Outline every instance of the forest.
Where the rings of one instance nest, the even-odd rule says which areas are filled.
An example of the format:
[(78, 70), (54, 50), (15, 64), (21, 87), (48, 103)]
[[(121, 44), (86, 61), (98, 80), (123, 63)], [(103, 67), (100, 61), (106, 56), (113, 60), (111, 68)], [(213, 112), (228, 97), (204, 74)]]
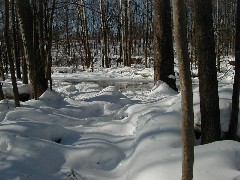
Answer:
[[(171, 0), (72, 0), (0, 0), (0, 153), (0, 179), (118, 179), (122, 180), (143, 179), (238, 179), (240, 163), (239, 138), (240, 133), (239, 116), (240, 66), (240, 0), (192, 0)], [(217, 170), (212, 170), (209, 174), (208, 155), (211, 163), (215, 164)], [(173, 168), (178, 169), (171, 175)], [(216, 154), (211, 156), (215, 149)], [(24, 161), (29, 162), (23, 166)], [(40, 159), (45, 155), (45, 160)], [(200, 154), (206, 154), (203, 158)]]

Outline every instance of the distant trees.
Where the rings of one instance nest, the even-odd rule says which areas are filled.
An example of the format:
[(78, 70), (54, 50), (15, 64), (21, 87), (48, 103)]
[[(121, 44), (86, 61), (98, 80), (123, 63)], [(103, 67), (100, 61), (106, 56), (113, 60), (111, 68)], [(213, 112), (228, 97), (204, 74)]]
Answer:
[(171, 19), (171, 12), (170, 1), (162, 0), (155, 0), (154, 3), (154, 83), (155, 83), (159, 80), (166, 82), (172, 89), (177, 90), (174, 69), (174, 60), (173, 47)]
[(217, 69), (219, 73), (221, 71), (220, 66), (222, 57), (230, 55), (234, 55), (234, 50), (235, 46), (234, 42), (235, 36), (235, 24), (236, 4), (236, 0), (227, 0), (229, 1), (221, 0), (214, 0), (212, 1), (213, 9), (213, 16), (214, 24), (215, 36), (215, 40), (216, 46), (215, 46), (217, 65)]
[[(135, 57), (140, 55), (142, 59), (136, 63), (145, 63), (146, 68), (153, 65), (153, 47), (154, 49), (153, 36), (153, 12), (154, 5), (153, 0), (103, 0), (99, 1), (89, 0), (76, 0), (72, 1), (58, 0), (53, 1), (39, 0), (31, 1), (31, 8), (36, 10), (36, 17), (40, 40), (39, 44), (41, 57), (45, 53), (45, 61), (51, 61), (51, 57), (46, 60), (46, 54), (50, 54), (47, 47), (49, 35), (48, 37), (51, 13), (53, 15), (52, 28), (52, 45), (56, 54), (53, 63), (59, 65), (83, 65), (88, 68), (94, 63), (94, 56), (101, 51), (104, 55), (102, 56), (105, 61), (103, 66), (108, 67), (114, 62), (113, 55), (119, 55), (126, 66), (130, 66), (131, 64), (136, 62)], [(216, 47), (217, 63), (218, 71), (221, 61), (221, 56), (231, 54), (235, 47), (233, 42), (235, 25), (234, 20), (235, 18), (236, 0), (225, 1), (223, 0), (213, 0), (213, 20), (214, 34), (216, 42)], [(13, 32), (11, 36), (14, 48), (13, 54), (16, 67), (16, 76), (20, 79), (20, 65), (23, 65), (22, 61), (22, 48), (19, 44), (20, 39), (18, 33), (14, 33), (15, 31), (19, 32), (19, 18), (15, 14), (14, 0), (10, 0), (11, 6), (10, 12), (12, 16), (10, 28)], [(196, 62), (196, 51), (195, 44), (196, 40), (194, 35), (195, 25), (192, 20), (193, 14), (192, 1), (186, 0), (187, 12), (188, 35), (190, 56), (192, 62)], [(166, 17), (171, 17), (170, 5), (162, 13), (169, 12)], [(49, 77), (49, 73), (46, 72), (46, 79), (50, 81)], [(167, 20), (170, 24), (169, 29), (171, 33), (171, 21)], [(0, 6), (0, 24), (2, 11)], [(2, 46), (4, 56), (6, 48)], [(8, 62), (3, 59), (5, 67)], [(165, 78), (169, 81), (172, 79)]]

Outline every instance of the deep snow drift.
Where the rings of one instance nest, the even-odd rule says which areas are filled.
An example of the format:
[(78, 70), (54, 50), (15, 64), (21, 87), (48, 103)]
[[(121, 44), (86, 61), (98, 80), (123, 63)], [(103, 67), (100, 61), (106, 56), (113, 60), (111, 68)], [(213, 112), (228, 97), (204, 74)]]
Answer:
[[(21, 103), (21, 108), (13, 108), (13, 100), (0, 101), (0, 179), (7, 180), (23, 180), (27, 179), (36, 180), (72, 179), (79, 180), (170, 180), (181, 179), (181, 95), (171, 90), (167, 85), (162, 82), (153, 87), (152, 82), (153, 70), (140, 67), (99, 69), (95, 72), (77, 71), (73, 73), (58, 73), (57, 67), (53, 75), (54, 81), (54, 92), (47, 91), (37, 100), (31, 100)], [(194, 179), (199, 180), (236, 180), (240, 179), (240, 143), (231, 141), (222, 141), (200, 146), (196, 139), (194, 171)], [(227, 74), (224, 72), (218, 75), (220, 79), (219, 90), (222, 130), (227, 131), (229, 122), (232, 91), (232, 71)], [(198, 81), (195, 77), (194, 81), (194, 116), (195, 124), (200, 124)], [(4, 86), (4, 93), (10, 93), (10, 81), (5, 81)], [(24, 93), (29, 91), (29, 86), (19, 85)], [(70, 68), (61, 68), (61, 72), (67, 70)]]

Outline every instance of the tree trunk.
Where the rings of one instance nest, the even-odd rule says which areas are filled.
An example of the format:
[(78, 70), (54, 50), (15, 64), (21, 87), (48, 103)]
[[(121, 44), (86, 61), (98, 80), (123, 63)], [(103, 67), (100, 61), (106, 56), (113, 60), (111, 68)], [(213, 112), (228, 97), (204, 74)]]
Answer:
[(42, 62), (36, 55), (40, 55), (39, 45), (38, 48), (36, 44), (37, 42), (36, 37), (38, 32), (36, 32), (35, 22), (33, 11), (30, 3), (29, 0), (16, 0), (16, 3), (18, 12), (20, 19), (20, 23), (22, 36), (24, 44), (25, 54), (27, 60), (30, 80), (34, 94), (35, 99), (37, 99), (46, 91), (47, 87), (47, 80), (46, 80)]
[(213, 25), (212, 12), (212, 6), (211, 1), (207, 0), (194, 0), (195, 22), (196, 29), (195, 32), (197, 52), (198, 67), (199, 83), (200, 101), (201, 123), (201, 136), (202, 144), (210, 143), (215, 141), (220, 140), (221, 136), (220, 117), (219, 103), (217, 74), (216, 63), (215, 44), (214, 39)]
[(4, 96), (2, 86), (2, 82), (0, 82), (0, 101), (4, 99)]
[[(43, 13), (44, 2), (43, 0), (39, 0), (38, 4), (39, 8), (38, 16), (39, 22), (39, 43), (40, 55), (42, 60), (42, 64), (44, 68), (45, 70), (47, 65), (47, 62), (45, 49), (44, 45), (45, 47), (44, 36), (44, 11)], [(46, 21), (48, 20), (46, 19), (45, 19)], [(48, 40), (49, 42), (49, 37)], [(47, 71), (46, 69), (45, 72)]]
[(125, 57), (124, 46), (124, 30), (123, 26), (124, 22), (123, 16), (124, 18), (123, 13), (123, 3), (122, 1), (124, 0), (119, 0), (119, 4), (120, 8), (119, 16), (120, 22), (119, 21), (121, 30), (120, 33), (120, 51), (119, 49), (120, 53), (120, 61), (124, 62)]
[(146, 10), (146, 19), (145, 34), (145, 47), (144, 52), (145, 66), (147, 69), (148, 65), (148, 49), (149, 33), (149, 16), (148, 18), (149, 10), (149, 0), (146, 0), (146, 6), (145, 4)]
[(239, 99), (240, 81), (240, 0), (237, 0), (236, 26), (235, 47), (235, 72), (233, 88), (232, 101), (232, 109), (230, 123), (229, 127), (228, 136), (231, 139), (235, 139), (237, 135), (238, 123), (239, 104)]
[(26, 56), (25, 54), (23, 42), (22, 38), (20, 34), (20, 31), (18, 34), (19, 43), (20, 53), (22, 57), (22, 83), (24, 84), (28, 84), (28, 69), (26, 60)]
[(100, 9), (101, 15), (102, 27), (102, 31), (103, 39), (102, 37), (103, 41), (102, 39), (103, 52), (105, 67), (108, 68), (110, 67), (109, 63), (108, 52), (108, 37), (107, 39), (108, 31), (107, 33), (108, 29), (106, 17), (106, 5), (103, 4), (103, 0), (100, 0)]
[(4, 96), (2, 88), (2, 82), (1, 81), (4, 81), (5, 80), (3, 66), (2, 59), (2, 55), (1, 46), (0, 46), (0, 100), (3, 100), (4, 98)]
[(78, 18), (80, 19), (81, 31), (81, 38), (83, 45), (85, 53), (85, 64), (84, 64), (88, 69), (89, 67), (90, 69), (91, 63), (93, 67), (92, 55), (91, 57), (91, 52), (89, 44), (89, 38), (88, 31), (86, 14), (85, 7), (85, 0), (81, 0), (81, 4), (83, 4), (83, 7), (78, 6)]
[(14, 55), (15, 62), (16, 68), (17, 78), (21, 79), (20, 63), (20, 59), (19, 46), (18, 46), (19, 44), (17, 38), (16, 22), (15, 13), (15, 1), (13, 0), (11, 2), (11, 10), (12, 14), (11, 18), (12, 22), (12, 29), (13, 35), (12, 33), (13, 39)]
[(4, 81), (5, 80), (4, 71), (3, 63), (3, 59), (1, 47), (0, 45), (0, 77), (1, 79), (0, 80)]
[(15, 105), (15, 107), (20, 107), (19, 94), (17, 84), (15, 73), (14, 61), (12, 57), (11, 46), (9, 34), (9, 0), (5, 0), (5, 18), (4, 29), (4, 33), (5, 41), (7, 49), (8, 58), (10, 66), (11, 79), (12, 81), (13, 90)]
[(174, 63), (173, 44), (172, 37), (171, 16), (171, 12), (170, 1), (164, 0), (155, 0), (154, 3), (154, 49), (155, 53), (154, 62), (154, 83), (155, 83), (159, 80), (166, 82), (172, 89), (177, 90), (176, 85), (176, 80), (172, 77), (175, 77), (174, 68)]
[(131, 0), (128, 0), (128, 13), (127, 11), (128, 16), (127, 14), (128, 20), (128, 31), (127, 42), (128, 58), (128, 66), (131, 66), (132, 62), (132, 21), (131, 6)]
[(54, 15), (55, 8), (56, 2), (56, 0), (52, 0), (52, 6), (50, 14), (49, 22), (48, 23), (48, 32), (47, 37), (48, 35), (47, 47), (46, 52), (47, 50), (47, 55), (46, 72), (46, 78), (49, 82), (49, 87), (51, 91), (52, 89), (52, 79), (51, 75), (52, 59), (52, 31), (53, 27), (52, 27)]
[(182, 99), (182, 157), (183, 155), (182, 162), (182, 180), (189, 180), (193, 179), (193, 173), (194, 151), (194, 123), (193, 104), (192, 83), (191, 78), (190, 65), (190, 61), (188, 51), (187, 31), (186, 24), (187, 26), (186, 19), (186, 10), (185, 1), (179, 0), (174, 0), (173, 2), (174, 22), (174, 26), (175, 30), (174, 34), (176, 45), (177, 58), (179, 63), (180, 83)]

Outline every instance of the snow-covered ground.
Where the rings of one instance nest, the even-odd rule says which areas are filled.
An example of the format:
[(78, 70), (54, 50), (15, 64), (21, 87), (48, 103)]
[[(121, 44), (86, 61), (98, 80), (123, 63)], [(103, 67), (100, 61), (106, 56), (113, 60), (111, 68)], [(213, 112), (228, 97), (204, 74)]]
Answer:
[[(140, 66), (100, 69), (90, 72), (77, 69), (72, 73), (72, 68), (53, 68), (54, 91), (47, 91), (37, 100), (31, 100), (21, 103), (21, 108), (14, 108), (12, 99), (0, 101), (0, 180), (57, 180), (61, 179), (88, 180), (177, 180), (181, 178), (181, 95), (171, 90), (167, 85), (162, 82), (153, 87), (153, 70), (144, 68)], [(194, 180), (240, 180), (240, 143), (231, 141), (222, 141), (200, 146), (196, 139), (194, 170)], [(227, 131), (229, 122), (232, 91), (232, 67), (226, 65), (223, 73), (219, 73), (219, 90), (222, 130)], [(198, 87), (198, 79), (194, 77), (193, 82), (195, 124), (200, 124), (199, 96)], [(10, 93), (10, 81), (6, 81), (3, 88), (5, 93)], [(30, 92), (29, 87), (19, 84), (20, 92)]]

